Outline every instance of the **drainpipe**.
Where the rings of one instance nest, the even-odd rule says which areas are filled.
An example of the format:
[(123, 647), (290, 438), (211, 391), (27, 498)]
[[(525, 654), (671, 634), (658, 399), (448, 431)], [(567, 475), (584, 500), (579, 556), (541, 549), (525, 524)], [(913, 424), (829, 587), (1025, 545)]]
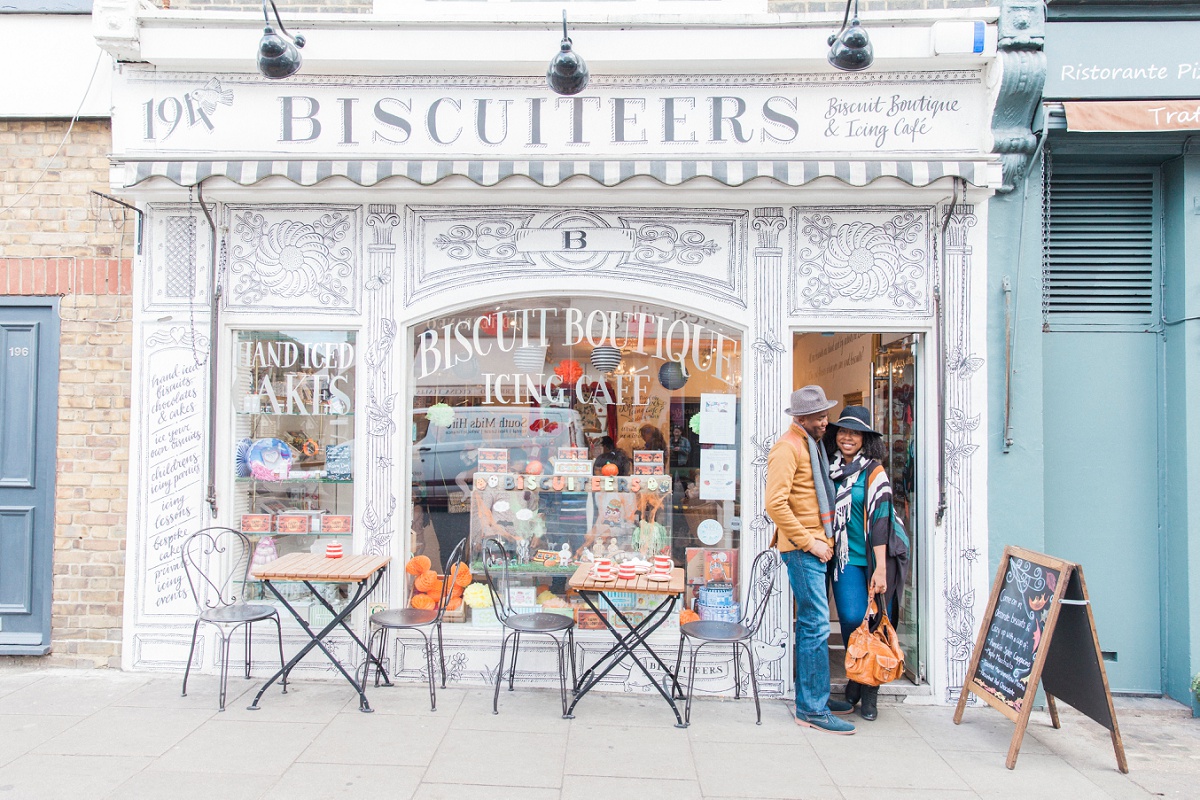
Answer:
[(197, 184), (197, 193), (200, 205), (209, 226), (211, 235), (210, 254), (211, 258), (210, 278), (213, 289), (210, 301), (210, 329), (208, 363), (209, 371), (208, 419), (209, 425), (207, 479), (207, 500), (212, 518), (217, 518), (217, 503), (215, 479), (217, 454), (216, 449), (217, 425), (217, 384), (218, 374), (217, 351), (219, 328), (219, 312), (222, 289), (218, 272), (218, 232), (216, 224), (206, 205), (203, 193), (203, 180)]
[(955, 178), (953, 186), (953, 191), (950, 205), (943, 220), (940, 239), (941, 249), (941, 267), (934, 291), (935, 317), (937, 321), (937, 345), (938, 359), (937, 382), (938, 430), (938, 468), (937, 473), (938, 501), (935, 517), (935, 525), (941, 523), (946, 509), (946, 444), (947, 440), (946, 399), (946, 342), (944, 310), (942, 287), (947, 267), (947, 252), (946, 234), (957, 205), (959, 197), (959, 179)]

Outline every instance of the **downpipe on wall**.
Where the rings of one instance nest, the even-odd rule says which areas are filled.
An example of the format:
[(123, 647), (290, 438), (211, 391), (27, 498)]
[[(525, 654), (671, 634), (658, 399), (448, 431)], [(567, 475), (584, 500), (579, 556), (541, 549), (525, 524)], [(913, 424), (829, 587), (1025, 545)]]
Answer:
[(210, 247), (210, 278), (213, 291), (210, 300), (210, 334), (208, 360), (209, 368), (208, 429), (207, 501), (212, 519), (217, 517), (217, 503), (215, 477), (217, 454), (216, 450), (217, 422), (216, 408), (217, 400), (217, 345), (219, 330), (219, 315), (222, 287), (218, 270), (218, 230), (214, 219), (208, 209), (203, 196), (203, 180), (197, 184), (197, 194), (200, 205), (210, 229), (211, 240)]

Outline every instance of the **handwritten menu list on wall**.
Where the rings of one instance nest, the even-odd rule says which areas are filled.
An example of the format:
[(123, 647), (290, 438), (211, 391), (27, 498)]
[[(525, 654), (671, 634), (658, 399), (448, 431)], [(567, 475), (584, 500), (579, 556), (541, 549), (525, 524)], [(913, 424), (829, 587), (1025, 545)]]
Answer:
[(143, 597), (143, 612), (153, 614), (187, 613), (193, 606), (179, 554), (184, 539), (200, 527), (203, 504), (205, 396), (207, 344), (180, 342), (192, 332), (176, 329), (153, 334), (147, 342), (147, 371), (141, 417), (146, 500), (145, 535), (146, 582)]
[(1015, 711), (1020, 711), (1027, 691), (1028, 682), (1044, 632), (1046, 620), (1060, 575), (1058, 571), (1012, 556), (992, 617), (988, 622), (982, 653), (973, 682)]

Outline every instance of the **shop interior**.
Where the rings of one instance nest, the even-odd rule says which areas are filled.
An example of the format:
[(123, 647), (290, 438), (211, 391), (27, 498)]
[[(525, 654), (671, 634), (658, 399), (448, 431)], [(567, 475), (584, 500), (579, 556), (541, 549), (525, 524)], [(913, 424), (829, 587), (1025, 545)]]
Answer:
[[(598, 298), (546, 297), (478, 307), (421, 324), (412, 331), (412, 523), (410, 547), (414, 571), (441, 572), (453, 547), (465, 537), (473, 582), (482, 583), (483, 540), (497, 536), (508, 550), (510, 575), (517, 577), (513, 606), (573, 616), (582, 630), (601, 628), (602, 623), (566, 585), (580, 565), (604, 559), (646, 565), (662, 554), (688, 570), (686, 612), (736, 620), (739, 611), (740, 481), (742, 338), (737, 329), (673, 309), (645, 303)], [(497, 624), (483, 592), (466, 586), (461, 606), (453, 601), (447, 619), (485, 628)], [(635, 622), (646, 598), (630, 594), (622, 611)], [(409, 603), (425, 603), (415, 582), (409, 592)]]
[[(896, 516), (904, 524), (910, 543), (910, 573), (900, 601), (899, 620), (893, 620), (905, 653), (906, 677), (914, 683), (923, 683), (925, 674), (921, 625), (922, 614), (921, 565), (923, 543), (918, 522), (918, 387), (916, 366), (921, 342), (920, 334), (853, 332), (807, 332), (793, 335), (793, 382), (795, 388), (812, 384), (822, 385), (828, 399), (839, 403), (830, 410), (830, 421), (835, 423), (845, 406), (860, 405), (870, 409), (874, 429), (883, 436), (884, 456), (882, 463), (891, 482)], [(844, 645), (837, 621), (837, 609), (830, 592), (831, 625), (830, 644), (831, 677), (835, 683), (844, 682)], [(835, 447), (830, 430), (826, 447)]]

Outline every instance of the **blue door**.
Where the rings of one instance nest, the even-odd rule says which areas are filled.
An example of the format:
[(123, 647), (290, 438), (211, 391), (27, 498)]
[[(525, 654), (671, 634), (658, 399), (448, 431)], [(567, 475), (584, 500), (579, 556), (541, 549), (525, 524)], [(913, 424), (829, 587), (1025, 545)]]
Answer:
[(0, 655), (41, 655), (50, 651), (57, 414), (59, 333), (57, 300), (5, 298), (0, 308)]

